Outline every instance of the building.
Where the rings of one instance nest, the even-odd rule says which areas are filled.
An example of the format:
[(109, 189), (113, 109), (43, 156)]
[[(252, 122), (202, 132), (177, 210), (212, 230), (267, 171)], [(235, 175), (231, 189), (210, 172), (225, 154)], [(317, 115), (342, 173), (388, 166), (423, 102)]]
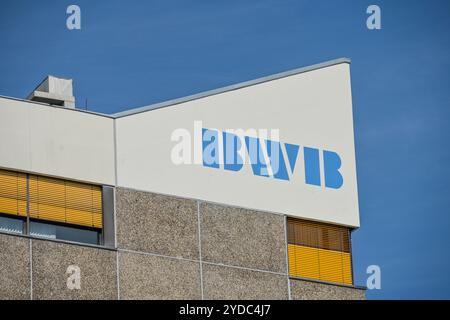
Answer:
[(351, 250), (351, 231), (359, 227), (359, 217), (355, 159), (349, 60), (340, 59), (180, 99), (110, 115), (76, 109), (72, 89), (72, 81), (49, 76), (29, 96), (27, 100), (0, 96), (0, 299), (317, 299), (364, 299), (364, 289), (354, 285)]

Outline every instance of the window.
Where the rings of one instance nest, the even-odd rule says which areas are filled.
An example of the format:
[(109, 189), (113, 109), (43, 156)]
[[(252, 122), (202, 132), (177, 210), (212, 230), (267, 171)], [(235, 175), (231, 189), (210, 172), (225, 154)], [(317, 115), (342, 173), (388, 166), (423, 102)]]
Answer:
[[(18, 233), (25, 233), (21, 230), (29, 230), (29, 234), (33, 236), (95, 244), (100, 244), (103, 227), (102, 187), (88, 184), (4, 170), (0, 170), (0, 231)], [(30, 228), (24, 228), (27, 224)]]
[(102, 228), (102, 200), (101, 187), (92, 185), (50, 178), (32, 175), (29, 175), (29, 213), (31, 218), (56, 222), (65, 223), (81, 226), (96, 228)]
[(26, 207), (27, 192), (26, 183), (26, 175), (21, 173), (12, 172), (3, 170), (0, 170), (0, 213), (8, 214), (13, 215), (25, 217), (27, 216)]
[(350, 241), (350, 231), (348, 228), (303, 220), (288, 218), (287, 224), (288, 234), (288, 244), (289, 276), (353, 285), (352, 273)]
[(68, 227), (69, 226), (60, 225), (52, 223), (45, 223), (34, 221), (30, 221), (30, 235), (40, 237), (51, 239), (58, 239), (70, 241), (80, 242), (92, 244), (98, 244), (100, 234), (98, 230), (93, 229), (77, 228), (72, 226)]
[(24, 230), (24, 220), (16, 218), (12, 218), (2, 215), (0, 215), (0, 232), (4, 232), (18, 234), (22, 234)]

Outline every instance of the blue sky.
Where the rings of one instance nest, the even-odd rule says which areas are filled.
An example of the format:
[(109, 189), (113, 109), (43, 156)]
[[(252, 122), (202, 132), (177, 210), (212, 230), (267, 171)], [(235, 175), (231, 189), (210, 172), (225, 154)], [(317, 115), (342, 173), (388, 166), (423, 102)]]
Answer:
[[(419, 1), (347, 1), (283, 1), (277, 0), (233, 1), (188, 0), (180, 1), (21, 1), (2, 2), (0, 13), (0, 95), (24, 97), (48, 74), (73, 78), (78, 105), (83, 106), (87, 98), (89, 110), (111, 113), (204, 91), (340, 57), (352, 58), (351, 68), (361, 221), (362, 227), (352, 235), (356, 284), (365, 284), (367, 265), (378, 264), (382, 271), (382, 289), (368, 291), (367, 296), (373, 299), (450, 298), (450, 147), (450, 4), (449, 0)], [(66, 27), (66, 7), (71, 4), (80, 5), (82, 15), (82, 30), (70, 32)], [(366, 8), (371, 4), (380, 5), (382, 12), (382, 30), (371, 31), (366, 28)]]

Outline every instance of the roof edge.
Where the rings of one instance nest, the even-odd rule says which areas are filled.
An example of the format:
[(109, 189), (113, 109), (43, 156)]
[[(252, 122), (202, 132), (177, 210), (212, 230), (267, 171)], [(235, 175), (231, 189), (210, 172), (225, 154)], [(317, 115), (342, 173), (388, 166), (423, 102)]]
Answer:
[(42, 102), (32, 100), (20, 98), (1, 95), (0, 94), (0, 99), (14, 100), (15, 101), (23, 102), (40, 105), (54, 108), (66, 110), (75, 112), (79, 112), (98, 116), (114, 119), (114, 116), (109, 114), (102, 113), (88, 110), (76, 108), (69, 108), (65, 107)]
[(141, 107), (135, 108), (112, 114), (111, 116), (115, 118), (120, 118), (145, 112), (175, 105), (211, 96), (235, 90), (271, 81), (283, 78), (290, 76), (320, 69), (344, 63), (351, 64), (351, 59), (344, 57), (304, 67), (294, 69), (271, 75), (223, 87), (187, 96), (153, 104)]
[(191, 101), (231, 91), (283, 78), (290, 76), (320, 69), (344, 63), (351, 64), (351, 59), (343, 57), (304, 67), (294, 69), (271, 75), (219, 88), (187, 96), (166, 101), (127, 110), (113, 114), (109, 114), (92, 111), (76, 108), (73, 109), (25, 99), (0, 95), (0, 98), (13, 100), (36, 104), (48, 106), (76, 112), (80, 112), (115, 119), (137, 114), (166, 107), (172, 106)]

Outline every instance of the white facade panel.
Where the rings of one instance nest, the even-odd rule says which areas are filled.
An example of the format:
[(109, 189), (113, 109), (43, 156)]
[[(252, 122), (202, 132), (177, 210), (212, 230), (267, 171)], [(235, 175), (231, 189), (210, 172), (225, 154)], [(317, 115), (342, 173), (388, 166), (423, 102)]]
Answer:
[(114, 158), (114, 144), (113, 119), (97, 115), (23, 101), (0, 98), (0, 167), (89, 182), (93, 183), (114, 185), (115, 181)]
[[(117, 152), (117, 184), (124, 187), (199, 199), (293, 216), (355, 227), (359, 227), (359, 216), (355, 158), (349, 63), (340, 63), (319, 69), (292, 75), (212, 95), (162, 108), (116, 118)], [(176, 129), (186, 129), (192, 135), (191, 148), (200, 143), (194, 133), (195, 121), (201, 121), (203, 128), (225, 131), (240, 129), (279, 129), (279, 139), (271, 138), (281, 142), (284, 159), (287, 165), (289, 180), (277, 179), (255, 175), (250, 165), (246, 163), (240, 171), (225, 171), (222, 164), (218, 169), (205, 166), (201, 163), (193, 164), (176, 164), (171, 157), (173, 149), (178, 143), (170, 140)], [(338, 171), (344, 183), (338, 188), (325, 187), (323, 150), (333, 151), (338, 154), (342, 163)], [(320, 185), (305, 184), (305, 174), (304, 147), (316, 148), (320, 155)], [(295, 158), (296, 164), (293, 170), (288, 162), (285, 143), (299, 145), (299, 151)]]
[[(0, 167), (88, 182), (120, 186), (140, 190), (203, 200), (354, 227), (359, 227), (359, 216), (355, 158), (352, 107), (349, 64), (343, 60), (311, 70), (295, 72), (253, 82), (170, 104), (158, 109), (139, 109), (119, 114), (116, 118), (0, 97)], [(270, 164), (267, 177), (256, 173), (255, 167), (249, 164), (249, 147), (244, 139), (242, 150), (247, 162), (240, 168), (229, 170), (222, 162), (215, 167), (204, 164), (202, 128), (217, 133), (221, 138), (223, 132), (244, 131), (248, 139), (259, 140), (265, 162)], [(274, 174), (264, 137), (264, 130), (269, 132), (269, 139), (279, 143), (285, 174)], [(190, 155), (184, 158), (184, 163), (177, 163), (173, 157), (175, 148), (179, 148), (182, 140), (188, 144)], [(223, 158), (223, 139), (219, 138), (218, 157)], [(338, 158), (339, 162), (329, 162), (330, 154)], [(278, 130), (279, 136), (270, 136), (271, 130)], [(181, 132), (186, 134), (183, 139), (176, 135)], [(317, 175), (311, 181), (311, 171)], [(317, 157), (311, 159), (311, 150)], [(206, 148), (212, 145), (206, 141)]]

